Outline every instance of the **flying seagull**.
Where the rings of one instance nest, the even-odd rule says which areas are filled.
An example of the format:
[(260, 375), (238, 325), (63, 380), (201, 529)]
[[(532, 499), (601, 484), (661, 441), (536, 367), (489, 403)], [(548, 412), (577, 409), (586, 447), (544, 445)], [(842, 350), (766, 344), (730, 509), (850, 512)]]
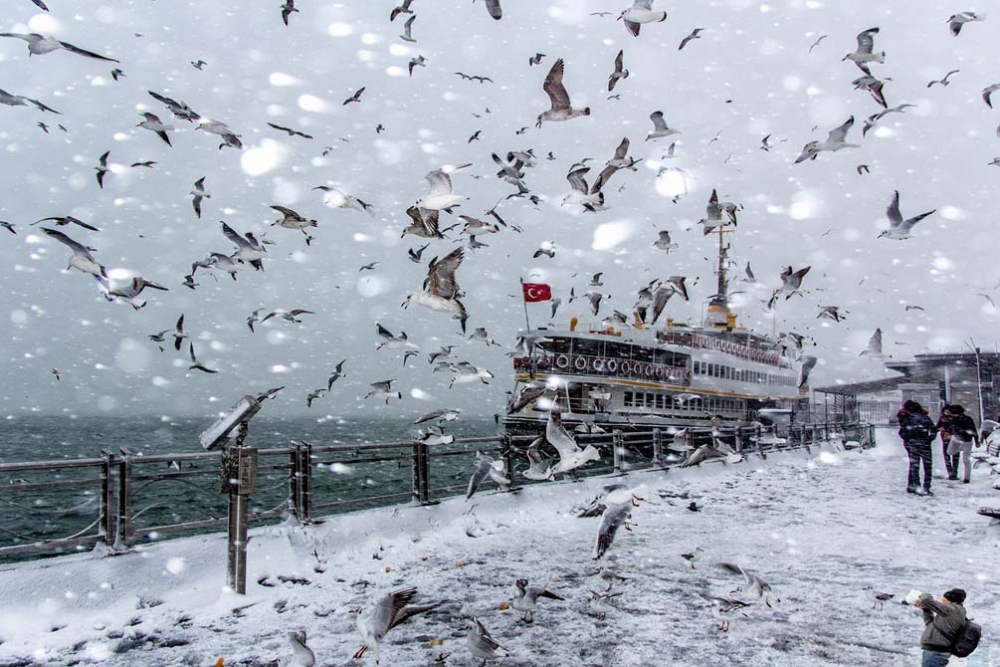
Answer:
[(500, 20), (503, 15), (502, 8), (499, 0), (484, 0), (484, 3), (490, 16), (495, 20)]
[(887, 108), (867, 118), (862, 129), (863, 136), (866, 136), (869, 131), (883, 118), (889, 114), (894, 113), (904, 113), (907, 108), (915, 107), (916, 105), (904, 103), (891, 108)]
[(324, 185), (315, 187), (312, 190), (320, 190), (326, 193), (323, 200), (324, 204), (330, 207), (337, 208), (353, 209), (374, 216), (374, 207), (370, 204), (360, 199), (345, 193), (338, 188)]
[(210, 198), (211, 194), (204, 189), (206, 177), (202, 177), (195, 182), (194, 187), (195, 189), (188, 194), (192, 194), (192, 204), (197, 217), (201, 219), (201, 203), (204, 198)]
[(536, 53), (535, 55), (529, 58), (529, 66), (532, 66), (541, 64), (543, 58), (546, 57), (546, 54), (540, 53)]
[(404, 31), (400, 38), (405, 41), (415, 43), (416, 41), (412, 36), (412, 26), (417, 17), (414, 15), (407, 20), (404, 25)]
[(39, 220), (30, 225), (33, 226), (42, 222), (52, 221), (57, 226), (65, 226), (71, 224), (75, 224), (85, 229), (97, 232), (101, 230), (80, 220), (72, 216), (66, 216), (60, 217), (56, 217), (50, 217)]
[(58, 115), (62, 115), (57, 111), (35, 99), (19, 95), (14, 95), (0, 88), (0, 103), (9, 106), (25, 106), (29, 103), (33, 105), (38, 109), (44, 112), (50, 112)]
[(864, 31), (857, 35), (857, 50), (845, 56), (842, 61), (849, 60), (853, 62), (867, 75), (871, 74), (869, 63), (884, 63), (885, 57), (885, 52), (873, 53), (874, 45), (874, 36), (879, 33), (879, 28), (875, 27)]
[(844, 124), (830, 131), (826, 141), (811, 141), (805, 145), (801, 154), (795, 161), (796, 164), (809, 160), (815, 160), (821, 151), (829, 151), (834, 152), (846, 148), (856, 148), (860, 145), (847, 143), (846, 140), (847, 135), (854, 123), (853, 114)]
[(266, 253), (266, 249), (260, 241), (250, 232), (242, 236), (238, 233), (226, 223), (220, 222), (222, 232), (226, 238), (236, 245), (238, 251), (231, 257), (238, 262), (250, 264), (256, 270), (263, 270), (262, 256)]
[(268, 122), (267, 125), (276, 130), (281, 131), (287, 133), (291, 137), (298, 136), (307, 139), (313, 139), (313, 136), (293, 129)]
[(932, 80), (927, 84), (927, 88), (930, 88), (937, 84), (946, 87), (950, 84), (949, 78), (953, 75), (961, 71), (957, 69), (948, 72), (942, 79), (938, 80)]
[(168, 133), (168, 131), (175, 130), (174, 126), (165, 124), (161, 121), (159, 117), (151, 113), (146, 112), (141, 114), (144, 120), (136, 126), (149, 130), (157, 134), (168, 146), (172, 146)]
[(477, 457), (477, 463), (475, 471), (471, 477), (467, 490), (466, 502), (475, 494), (482, 482), (489, 478), (498, 486), (501, 491), (506, 489), (510, 485), (511, 481), (506, 475), (506, 468), (504, 460), (500, 459), (495, 461), (487, 456), (480, 454)]
[(543, 89), (550, 99), (551, 108), (538, 116), (536, 127), (541, 128), (543, 121), (564, 121), (583, 116), (589, 116), (591, 112), (589, 106), (579, 110), (572, 108), (570, 97), (563, 84), (564, 62), (561, 58), (555, 62), (547, 75), (543, 84)]
[(119, 63), (120, 61), (100, 55), (96, 53), (82, 49), (69, 43), (36, 33), (0, 33), (0, 37), (9, 37), (24, 40), (28, 45), (29, 55), (43, 55), (61, 49), (86, 57), (112, 62)]
[(859, 356), (883, 357), (883, 353), (882, 332), (880, 328), (877, 328), (871, 337), (868, 342), (867, 348), (861, 352)]
[(394, 21), (397, 16), (402, 13), (412, 14), (413, 13), (410, 6), (414, 0), (403, 0), (401, 5), (399, 5), (393, 8), (390, 14), (390, 22)]
[(662, 111), (654, 111), (649, 117), (655, 128), (646, 136), (646, 141), (662, 138), (676, 134), (680, 134), (680, 131), (669, 127), (664, 119)]
[(333, 383), (344, 376), (343, 370), (343, 366), (346, 362), (346, 359), (344, 359), (335, 366), (335, 370), (333, 371), (328, 379), (328, 390), (329, 392), (332, 388)]
[(973, 22), (980, 22), (986, 20), (986, 15), (968, 11), (964, 11), (957, 14), (953, 15), (948, 19), (949, 29), (952, 35), (957, 37), (966, 23)]
[(196, 357), (193, 342), (189, 342), (189, 352), (192, 363), (189, 367), (189, 370), (198, 370), (210, 374), (218, 373), (218, 371), (207, 367), (200, 363)]
[(687, 36), (683, 39), (679, 46), (678, 50), (683, 50), (684, 48), (690, 41), (701, 38), (699, 33), (705, 29), (700, 28), (696, 28)]
[(582, 449), (562, 424), (561, 413), (556, 409), (550, 409), (546, 426), (546, 439), (557, 451), (560, 457), (559, 461), (552, 471), (556, 474), (569, 472), (584, 465), (590, 461), (600, 461), (600, 455), (596, 448), (591, 444)]
[(272, 227), (276, 225), (289, 229), (297, 229), (306, 235), (306, 228), (311, 227), (318, 227), (317, 221), (305, 218), (295, 211), (286, 207), (275, 205), (269, 207), (277, 211), (282, 214), (283, 218), (272, 223)]
[(103, 189), (103, 183), (105, 175), (109, 170), (107, 167), (107, 162), (110, 151), (107, 151), (101, 155), (99, 159), (99, 166), (94, 168), (96, 172), (96, 178), (100, 188)]
[(910, 238), (910, 232), (917, 223), (934, 213), (936, 209), (930, 211), (905, 220), (903, 218), (899, 206), (899, 192), (895, 191), (889, 207), (887, 209), (887, 216), (890, 222), (890, 228), (880, 233), (878, 238), (887, 238), (895, 240), (902, 240)]
[(357, 629), (363, 640), (363, 646), (353, 655), (354, 659), (361, 659), (369, 649), (373, 653), (376, 665), (379, 661), (380, 644), (390, 630), (400, 625), (416, 615), (430, 611), (438, 607), (441, 603), (426, 605), (414, 605), (410, 604), (417, 595), (417, 589), (413, 587), (395, 591), (381, 597), (364, 613), (354, 610), (358, 614), (356, 622)]
[(97, 277), (107, 277), (105, 267), (98, 263), (91, 254), (95, 249), (82, 245), (61, 232), (43, 226), (40, 230), (48, 236), (70, 248), (74, 252), (67, 265), (67, 270), (74, 268)]
[(409, 234), (424, 238), (436, 238), (443, 239), (444, 237), (439, 228), (439, 211), (426, 209), (416, 206), (412, 206), (405, 211), (411, 219), (411, 224), (405, 228), (401, 237), (402, 238)]
[(652, 10), (653, 0), (634, 0), (633, 5), (621, 13), (618, 20), (623, 20), (628, 31), (634, 36), (639, 36), (641, 24), (655, 22), (661, 22), (666, 20), (667, 16), (667, 11), (656, 11)]
[(482, 667), (490, 660), (496, 660), (509, 655), (508, 651), (494, 639), (485, 626), (476, 618), (472, 618), (473, 625), (469, 627), (467, 634), (467, 646), (474, 657), (483, 661), (480, 667)]
[(162, 95), (153, 91), (148, 91), (149, 95), (166, 106), (177, 118), (191, 122), (196, 122), (202, 117), (195, 112), (186, 104)]
[(269, 312), (260, 322), (265, 322), (274, 317), (279, 317), (285, 321), (298, 324), (303, 322), (298, 317), (305, 314), (316, 314), (312, 311), (302, 309), (292, 309), (294, 310), (286, 311), (280, 310)]
[(168, 291), (168, 289), (154, 282), (145, 280), (141, 277), (134, 277), (126, 286), (111, 288), (109, 281), (105, 276), (96, 276), (97, 279), (106, 298), (110, 301), (120, 301), (132, 306), (134, 310), (140, 310), (146, 305), (146, 301), (140, 300), (139, 296), (146, 287), (163, 291)]
[(17, 235), (17, 233), (12, 223), (5, 221), (0, 221), (0, 226), (12, 233), (12, 234)]
[(630, 520), (632, 511), (637, 505), (634, 497), (625, 502), (607, 507), (602, 516), (594, 546), (592, 557), (596, 560), (602, 558), (612, 544), (619, 529), (623, 526), (628, 530), (632, 530)]
[(615, 68), (611, 75), (609, 75), (608, 88), (609, 92), (613, 91), (619, 80), (628, 78), (629, 72), (623, 65), (624, 51), (620, 50), (615, 59)]
[(982, 97), (985, 103), (991, 108), (993, 108), (992, 100), (991, 97), (993, 93), (1000, 89), (1000, 83), (996, 84), (993, 84), (984, 89), (982, 93)]
[(200, 118), (195, 130), (200, 130), (220, 136), (224, 142), (218, 146), (220, 150), (224, 147), (230, 147), (238, 149), (242, 149), (243, 145), (238, 135), (223, 122), (205, 118)]
[(455, 318), (459, 319), (463, 335), (466, 331), (466, 323), (468, 316), (465, 306), (459, 298), (462, 293), (456, 281), (456, 273), (464, 258), (464, 248), (460, 247), (450, 253), (443, 259), (439, 261), (436, 257), (431, 260), (422, 291), (409, 294), (402, 305), (406, 309), (412, 302), (439, 312), (448, 312), (453, 313)]
[(34, 4), (44, 11), (48, 12), (49, 10), (45, 3), (41, 0), (31, 0)]
[(360, 103), (361, 97), (365, 90), (365, 87), (362, 87), (357, 90), (348, 98), (343, 102), (343, 107), (351, 103)]
[(291, 13), (298, 13), (299, 11), (295, 6), (295, 0), (286, 0), (280, 7), (282, 20), (285, 26), (289, 26), (289, 18)]
[(447, 210), (465, 200), (465, 197), (454, 194), (452, 181), (450, 174), (472, 165), (464, 164), (456, 167), (437, 169), (426, 174), (425, 179), (430, 186), (430, 190), (416, 205), (421, 208), (435, 211)]

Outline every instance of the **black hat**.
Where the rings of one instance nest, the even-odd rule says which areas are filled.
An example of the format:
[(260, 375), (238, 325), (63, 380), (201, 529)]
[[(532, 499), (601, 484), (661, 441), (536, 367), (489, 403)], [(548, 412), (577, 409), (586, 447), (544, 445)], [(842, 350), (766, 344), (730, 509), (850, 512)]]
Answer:
[(966, 598), (966, 592), (962, 589), (955, 588), (946, 592), (943, 597), (951, 602), (955, 604), (963, 604)]

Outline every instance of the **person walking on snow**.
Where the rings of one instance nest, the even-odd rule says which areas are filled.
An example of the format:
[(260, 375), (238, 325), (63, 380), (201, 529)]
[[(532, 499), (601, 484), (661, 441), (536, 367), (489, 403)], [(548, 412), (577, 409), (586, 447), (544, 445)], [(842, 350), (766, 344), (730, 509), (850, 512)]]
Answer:
[(932, 467), (932, 453), (931, 444), (938, 434), (934, 423), (920, 404), (913, 400), (907, 400), (896, 416), (900, 427), (898, 434), (902, 440), (909, 458), (907, 493), (916, 493), (919, 486), (921, 464), (923, 468), (923, 495), (933, 495), (931, 491)]
[(949, 444), (953, 434), (953, 416), (951, 412), (951, 405), (946, 405), (943, 410), (940, 417), (936, 425), (941, 437), (943, 454), (949, 481), (958, 481), (957, 471), (958, 472), (959, 455), (950, 455), (948, 452)]
[[(953, 416), (951, 422), (952, 434), (947, 451), (948, 455), (953, 456), (957, 459), (959, 454), (962, 458), (963, 468), (963, 483), (970, 483), (971, 471), (971, 453), (974, 443), (976, 447), (980, 447), (980, 440), (976, 424), (960, 405), (949, 406), (949, 411)], [(955, 474), (957, 479), (957, 460), (955, 466)]]

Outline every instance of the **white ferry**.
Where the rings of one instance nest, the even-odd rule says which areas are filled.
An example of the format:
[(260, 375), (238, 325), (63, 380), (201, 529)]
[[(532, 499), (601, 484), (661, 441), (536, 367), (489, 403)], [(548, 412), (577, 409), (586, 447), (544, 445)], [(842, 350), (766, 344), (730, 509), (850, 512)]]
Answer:
[(731, 426), (756, 420), (759, 410), (795, 410), (808, 399), (808, 385), (798, 386), (798, 361), (774, 338), (754, 333), (737, 325), (737, 316), (729, 309), (726, 248), (719, 228), (718, 292), (709, 303), (704, 324), (696, 328), (667, 319), (664, 326), (646, 327), (637, 319), (633, 327), (605, 322), (582, 326), (575, 317), (567, 330), (535, 328), (521, 333), (540, 340), (529, 355), (514, 357), (515, 384), (511, 408), (526, 387), (548, 387), (543, 396), (508, 414), (504, 424), (511, 433), (543, 431), (548, 409), (557, 401), (564, 424), (593, 424), (605, 429), (642, 429), (696, 426)]

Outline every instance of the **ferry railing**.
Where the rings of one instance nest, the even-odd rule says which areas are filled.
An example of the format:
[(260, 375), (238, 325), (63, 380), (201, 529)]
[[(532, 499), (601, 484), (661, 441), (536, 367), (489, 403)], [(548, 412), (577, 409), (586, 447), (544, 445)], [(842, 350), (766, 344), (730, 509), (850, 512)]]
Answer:
[[(0, 559), (36, 554), (66, 553), (99, 546), (115, 554), (173, 534), (211, 531), (227, 524), (226, 496), (220, 492), (219, 451), (144, 456), (123, 448), (116, 454), (103, 450), (101, 458), (0, 464), (0, 555)], [(305, 525), (342, 512), (405, 503), (428, 505), (466, 492), (479, 456), (504, 461), (508, 484), (502, 491), (516, 491), (520, 486), (541, 483), (522, 477), (527, 465), (526, 450), (538, 436), (497, 434), (483, 437), (458, 438), (449, 443), (430, 445), (415, 441), (326, 445), (293, 441), (288, 447), (259, 449), (258, 490), (252, 497), (250, 523), (257, 524), (289, 519)], [(625, 475), (634, 470), (667, 469), (684, 461), (685, 453), (671, 450), (673, 432), (663, 429), (573, 433), (579, 447), (594, 446), (602, 458), (560, 478), (561, 484), (592, 476)], [(771, 452), (809, 447), (837, 436), (866, 448), (874, 445), (874, 427), (868, 424), (797, 424), (767, 432), (758, 425), (738, 428), (687, 428), (688, 443), (694, 448), (721, 438), (739, 452), (766, 455)], [(3, 524), (8, 510), (26, 512), (31, 530), (13, 529)], [(31, 492), (48, 494), (44, 502), (19, 500)], [(554, 462), (559, 459), (550, 445), (542, 443), (542, 454)], [(80, 515), (71, 529), (52, 519)], [(489, 479), (482, 484), (479, 493), (499, 488)]]
[(583, 375), (603, 377), (619, 377), (650, 382), (665, 382), (686, 386), (690, 385), (690, 371), (683, 367), (629, 359), (569, 353), (554, 353), (540, 352), (531, 357), (515, 357), (513, 363), (516, 370), (533, 371), (541, 371), (549, 373), (573, 373)]

